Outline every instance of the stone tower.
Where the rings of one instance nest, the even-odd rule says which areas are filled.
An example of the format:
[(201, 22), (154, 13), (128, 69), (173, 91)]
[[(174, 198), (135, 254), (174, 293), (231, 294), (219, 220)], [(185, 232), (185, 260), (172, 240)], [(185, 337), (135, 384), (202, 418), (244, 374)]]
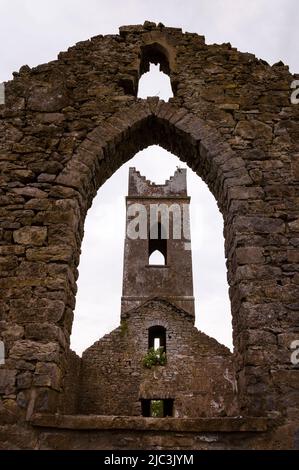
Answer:
[[(189, 212), (190, 198), (187, 194), (186, 169), (177, 169), (173, 176), (163, 184), (156, 184), (149, 181), (134, 168), (130, 168), (129, 175), (128, 195), (126, 199), (126, 232), (124, 252), (123, 292), (122, 297), (122, 315), (129, 310), (140, 305), (149, 298), (156, 297), (165, 299), (183, 309), (194, 318), (194, 306)], [(150, 257), (157, 250), (165, 261), (160, 264), (152, 264)]]

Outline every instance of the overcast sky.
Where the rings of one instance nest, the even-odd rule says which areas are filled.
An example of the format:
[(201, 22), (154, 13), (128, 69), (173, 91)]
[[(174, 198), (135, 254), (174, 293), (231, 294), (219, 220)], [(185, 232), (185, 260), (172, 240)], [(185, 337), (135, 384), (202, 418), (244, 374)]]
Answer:
[[(292, 73), (299, 72), (299, 9), (297, 0), (130, 0), (0, 0), (0, 82), (10, 80), (12, 72), (24, 65), (34, 66), (55, 59), (59, 52), (78, 42), (99, 34), (117, 33), (120, 25), (142, 23), (146, 20), (161, 22), (168, 26), (182, 27), (183, 31), (196, 32), (206, 36), (207, 44), (229, 42), (241, 51), (254, 53), (272, 64), (280, 60), (289, 65)], [(109, 181), (100, 189), (86, 220), (85, 232), (80, 263), (77, 302), (72, 338), (72, 347), (79, 353), (103, 335), (117, 326), (119, 322), (122, 275), (123, 244), (125, 228), (125, 197), (127, 190), (128, 166), (135, 166), (148, 178), (158, 183), (162, 182), (174, 173), (177, 165), (184, 166), (178, 159), (156, 145), (138, 153), (133, 159), (117, 171)], [(196, 324), (203, 331), (231, 347), (231, 321), (223, 244), (223, 222), (214, 199), (203, 182), (189, 168), (188, 175), (188, 189), (191, 196), (191, 229), (195, 293), (196, 297)], [(166, 100), (169, 96), (169, 80), (153, 68), (153, 77), (144, 75), (140, 82), (139, 97), (157, 95)]]

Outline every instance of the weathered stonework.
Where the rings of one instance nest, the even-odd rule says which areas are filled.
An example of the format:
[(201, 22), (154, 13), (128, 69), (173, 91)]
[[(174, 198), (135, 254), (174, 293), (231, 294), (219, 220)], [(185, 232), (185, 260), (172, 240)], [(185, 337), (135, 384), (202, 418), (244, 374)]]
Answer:
[[(215, 340), (198, 331), (193, 325), (193, 319), (185, 311), (175, 307), (165, 300), (153, 299), (123, 315), (121, 326), (100, 340), (83, 353), (81, 368), (82, 372), (79, 404), (79, 414), (141, 416), (141, 399), (174, 399), (173, 416), (180, 418), (230, 416), (238, 416), (238, 412), (235, 376), (230, 351)], [(148, 328), (161, 324), (166, 330), (166, 351), (167, 361), (165, 366), (155, 366), (150, 369), (143, 366), (142, 361), (148, 349)]]
[[(206, 45), (202, 36), (146, 22), (142, 25), (121, 27), (119, 35), (99, 36), (78, 44), (59, 55), (57, 60), (31, 69), (24, 65), (5, 86), (6, 105), (0, 105), (1, 218), (0, 223), (0, 335), (5, 344), (6, 360), (0, 367), (0, 425), (2, 447), (20, 448), (43, 447), (46, 436), (28, 422), (36, 412), (55, 413), (65, 401), (64, 386), (69, 354), (69, 342), (75, 301), (77, 269), (86, 213), (98, 188), (125, 162), (139, 150), (153, 144), (159, 144), (185, 161), (209, 186), (223, 215), (226, 252), (232, 314), (239, 405), (241, 416), (276, 417), (274, 427), (261, 438), (251, 435), (247, 447), (294, 448), (299, 425), (299, 391), (298, 366), (291, 363), (291, 341), (298, 338), (298, 254), (299, 106), (290, 104), (290, 85), (295, 78), (281, 62), (272, 66), (250, 54), (239, 52), (228, 44)], [(160, 62), (162, 70), (169, 74), (175, 96), (167, 104), (155, 98), (136, 99), (138, 81), (150, 62)], [(219, 439), (223, 448), (242, 447), (240, 433), (233, 433), (229, 440)], [(167, 447), (184, 446), (156, 431), (156, 441)], [(72, 439), (66, 430), (58, 432), (64, 447), (72, 447)], [(138, 446), (147, 446), (151, 437), (138, 440)], [(46, 446), (56, 447), (53, 436)], [(100, 430), (95, 434), (107, 444)], [(81, 434), (76, 430), (76, 447)], [(196, 446), (194, 439), (188, 446)]]
[[(172, 303), (182, 308), (194, 317), (194, 305), (193, 288), (189, 209), (190, 199), (187, 194), (186, 169), (180, 169), (163, 184), (158, 185), (149, 181), (133, 168), (129, 168), (129, 176), (128, 195), (126, 199), (126, 234), (124, 252), (124, 266), (122, 304), (121, 309), (123, 313), (143, 303), (149, 298), (153, 297), (166, 298)], [(149, 252), (159, 251), (165, 257), (165, 265), (160, 266), (150, 265)], [(159, 222), (162, 239), (153, 239), (152, 251), (149, 246), (151, 233)], [(137, 239), (135, 235), (135, 225), (131, 226), (134, 221), (133, 214), (141, 229)], [(158, 236), (158, 229), (156, 235), (152, 233), (153, 237)]]

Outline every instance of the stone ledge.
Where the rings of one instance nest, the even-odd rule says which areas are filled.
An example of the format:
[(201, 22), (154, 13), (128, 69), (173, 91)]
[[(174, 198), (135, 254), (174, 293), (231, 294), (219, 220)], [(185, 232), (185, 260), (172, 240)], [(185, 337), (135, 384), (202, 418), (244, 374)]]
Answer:
[(273, 420), (263, 417), (231, 417), (209, 418), (151, 418), (128, 416), (112, 416), (90, 415), (68, 415), (34, 414), (30, 421), (33, 426), (62, 429), (85, 430), (120, 430), (163, 431), (186, 432), (266, 432), (273, 424)]

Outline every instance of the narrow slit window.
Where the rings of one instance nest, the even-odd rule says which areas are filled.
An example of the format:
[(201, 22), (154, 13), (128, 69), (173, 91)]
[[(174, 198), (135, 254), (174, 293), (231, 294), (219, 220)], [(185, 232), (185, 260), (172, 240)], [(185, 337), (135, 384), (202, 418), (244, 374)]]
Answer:
[(141, 402), (142, 416), (147, 417), (161, 418), (173, 416), (173, 407), (174, 399), (142, 399)]
[(162, 348), (163, 348), (163, 352), (166, 352), (166, 330), (163, 326), (157, 325), (149, 328), (148, 333), (148, 345), (149, 349), (153, 348), (156, 350)]
[(160, 339), (161, 338), (157, 337), (155, 338), (154, 339), (154, 349), (156, 350), (160, 349), (161, 345), (160, 347)]

